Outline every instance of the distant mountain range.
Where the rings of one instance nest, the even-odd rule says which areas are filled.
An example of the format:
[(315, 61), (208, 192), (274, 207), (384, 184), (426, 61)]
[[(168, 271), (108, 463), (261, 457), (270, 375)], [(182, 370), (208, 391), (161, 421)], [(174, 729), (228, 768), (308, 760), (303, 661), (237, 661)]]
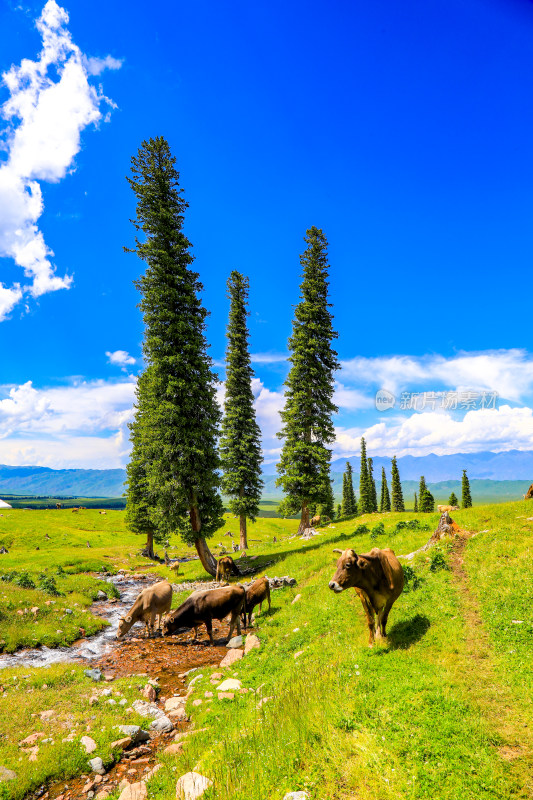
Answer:
[[(452, 490), (457, 491), (463, 468), (467, 470), (470, 481), (475, 481), (479, 491), (488, 496), (500, 496), (511, 499), (524, 493), (533, 481), (533, 451), (520, 451), (515, 450), (502, 453), (483, 452), (470, 454), (457, 454), (440, 456), (433, 454), (421, 457), (405, 456), (397, 459), (404, 492), (412, 494), (421, 475), (425, 476), (427, 482), (438, 487), (436, 495), (440, 497)], [(124, 493), (125, 469), (104, 470), (83, 469), (58, 470), (37, 466), (16, 467), (0, 465), (0, 497), (5, 494), (48, 496), (99, 497), (119, 497)], [(264, 471), (264, 498), (281, 497), (281, 490), (275, 486), (275, 465), (268, 465)], [(331, 463), (334, 492), (338, 497), (342, 490), (342, 476), (347, 459), (338, 459)], [(381, 466), (385, 467), (388, 479), (390, 479), (390, 458), (374, 457), (374, 476), (378, 484), (381, 477)], [(354, 482), (357, 490), (359, 475), (359, 456), (349, 459), (354, 469)]]

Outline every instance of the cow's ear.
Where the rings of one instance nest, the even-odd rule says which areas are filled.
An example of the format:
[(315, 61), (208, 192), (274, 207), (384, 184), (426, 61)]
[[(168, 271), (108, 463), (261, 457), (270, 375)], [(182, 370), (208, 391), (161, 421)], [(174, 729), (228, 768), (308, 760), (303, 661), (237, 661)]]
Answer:
[(358, 557), (354, 549), (350, 549), (351, 556), (355, 559), (359, 558)]
[(368, 563), (365, 559), (360, 556), (355, 556), (357, 560), (357, 565), (360, 569), (364, 570), (368, 567)]
[(338, 553), (342, 554), (343, 551), (340, 549), (337, 548), (333, 549), (334, 554), (335, 553)]

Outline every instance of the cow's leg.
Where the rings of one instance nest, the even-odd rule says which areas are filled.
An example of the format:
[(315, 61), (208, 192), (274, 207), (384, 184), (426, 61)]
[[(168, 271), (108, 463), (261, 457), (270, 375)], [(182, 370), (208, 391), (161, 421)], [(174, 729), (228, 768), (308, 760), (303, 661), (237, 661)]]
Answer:
[(387, 638), (386, 629), (388, 618), (389, 613), (394, 601), (393, 597), (387, 601), (378, 618), (378, 622), (380, 626), (383, 638)]
[(212, 620), (209, 616), (205, 621), (205, 625), (209, 636), (211, 646), (214, 646), (214, 642), (212, 628)]
[(195, 625), (193, 626), (194, 630), (194, 640), (192, 641), (197, 641), (198, 639), (198, 629), (197, 625)]
[(365, 592), (356, 587), (356, 592), (361, 600), (364, 612), (366, 617), (369, 630), (369, 646), (372, 647), (375, 640), (375, 613)]

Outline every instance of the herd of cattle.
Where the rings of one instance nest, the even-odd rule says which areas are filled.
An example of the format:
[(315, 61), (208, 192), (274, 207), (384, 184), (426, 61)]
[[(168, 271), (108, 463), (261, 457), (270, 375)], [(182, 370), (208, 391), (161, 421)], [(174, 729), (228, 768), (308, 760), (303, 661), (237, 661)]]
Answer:
[[(213, 644), (212, 621), (230, 617), (229, 640), (237, 625), (237, 633), (241, 634), (241, 618), (245, 628), (251, 624), (252, 611), (258, 604), (261, 611), (263, 601), (268, 600), (269, 612), (271, 607), (269, 578), (264, 576), (254, 581), (246, 590), (241, 584), (229, 585), (212, 589), (194, 591), (177, 609), (171, 611), (172, 585), (165, 579), (145, 589), (140, 593), (132, 607), (119, 621), (117, 638), (121, 638), (137, 622), (144, 622), (148, 636), (161, 631), (163, 636), (176, 634), (181, 629), (193, 629), (198, 640), (198, 626), (204, 623), (212, 646)], [(340, 553), (335, 573), (328, 587), (337, 594), (352, 586), (360, 598), (368, 625), (370, 647), (376, 639), (385, 638), (387, 621), (392, 605), (402, 592), (404, 583), (404, 572), (392, 549), (373, 548), (369, 553), (359, 555), (352, 549), (333, 551)], [(230, 559), (220, 559), (225, 563), (217, 571), (217, 579), (229, 577), (231, 571)]]

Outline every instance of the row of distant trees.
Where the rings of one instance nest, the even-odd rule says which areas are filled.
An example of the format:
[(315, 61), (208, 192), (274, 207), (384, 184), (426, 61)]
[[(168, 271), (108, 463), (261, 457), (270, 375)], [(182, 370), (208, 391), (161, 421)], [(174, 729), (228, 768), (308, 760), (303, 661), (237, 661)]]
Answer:
[[(373, 458), (367, 457), (365, 440), (363, 436), (361, 443), (360, 479), (358, 503), (353, 486), (353, 470), (351, 465), (348, 461), (343, 474), (342, 503), (337, 506), (337, 518), (367, 513), (396, 511), (401, 512), (405, 511), (405, 506), (399, 471), (396, 457), (391, 458), (391, 491), (389, 491), (385, 468), (382, 466), (380, 502), (378, 507), (376, 484), (373, 473)], [(414, 512), (433, 512), (435, 508), (435, 500), (426, 483), (425, 477), (421, 475), (418, 493), (414, 493)], [(462, 481), (462, 508), (472, 507), (472, 501), (469, 480), (465, 469), (463, 470)], [(456, 495), (452, 492), (447, 503), (453, 507), (459, 504)], [(330, 516), (325, 506), (321, 510), (324, 516)]]

